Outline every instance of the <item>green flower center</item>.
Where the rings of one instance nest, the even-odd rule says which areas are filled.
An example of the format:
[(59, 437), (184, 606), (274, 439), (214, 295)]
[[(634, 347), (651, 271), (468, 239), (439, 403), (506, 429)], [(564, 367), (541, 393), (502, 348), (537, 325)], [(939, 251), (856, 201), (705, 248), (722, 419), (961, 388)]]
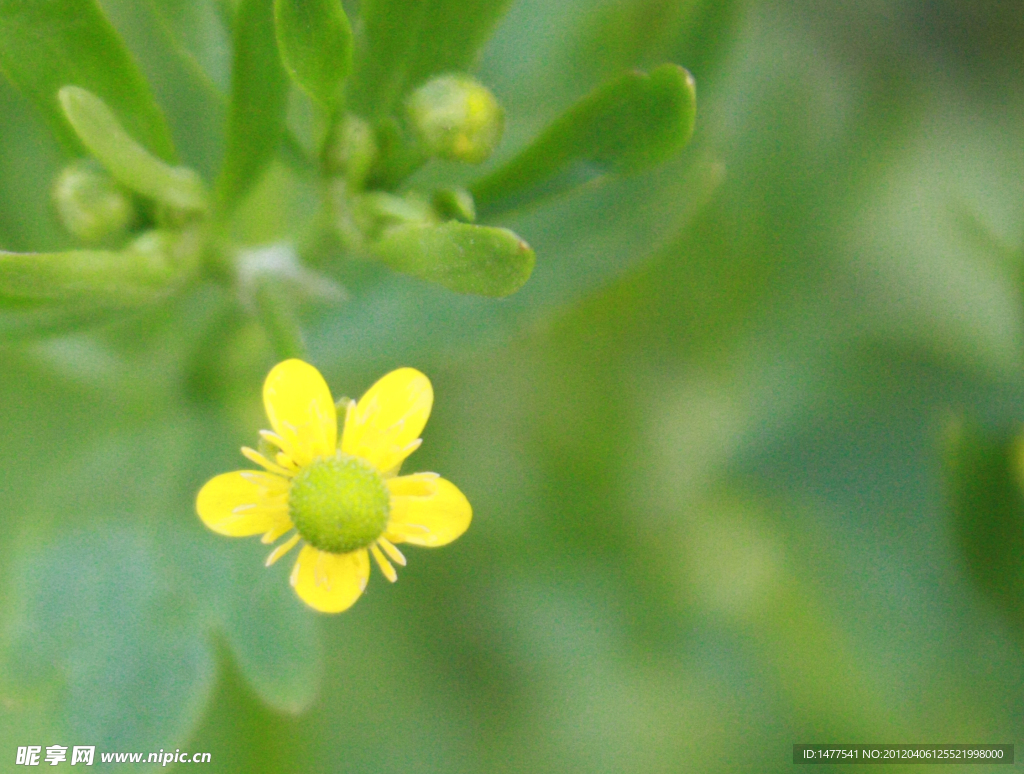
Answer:
[(390, 508), (390, 494), (379, 472), (365, 460), (338, 452), (334, 456), (319, 459), (306, 466), (293, 478), (289, 494), (289, 508), (291, 519), (301, 536), (317, 549), (333, 553), (346, 553), (368, 546), (382, 534), (387, 524)]

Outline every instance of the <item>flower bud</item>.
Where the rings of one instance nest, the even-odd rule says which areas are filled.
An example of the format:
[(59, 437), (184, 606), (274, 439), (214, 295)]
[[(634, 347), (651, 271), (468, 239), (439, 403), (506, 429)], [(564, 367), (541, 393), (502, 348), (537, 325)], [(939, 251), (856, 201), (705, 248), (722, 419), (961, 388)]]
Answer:
[(54, 183), (52, 195), (61, 222), (70, 233), (85, 242), (98, 242), (110, 237), (115, 237), (125, 232), (135, 219), (135, 210), (131, 197), (98, 165), (90, 161), (78, 161), (64, 168)]
[(432, 205), (440, 218), (446, 220), (453, 219), (470, 223), (476, 220), (476, 212), (474, 200), (471, 193), (463, 188), (450, 188), (436, 190), (432, 197)]
[(355, 197), (353, 214), (365, 241), (372, 242), (394, 228), (409, 225), (432, 225), (438, 221), (436, 215), (428, 202), (413, 193), (401, 196), (381, 191), (375, 191)]
[(329, 175), (345, 177), (351, 190), (361, 189), (378, 154), (378, 146), (373, 129), (367, 121), (353, 114), (348, 114), (333, 127), (324, 151), (324, 164)]
[(489, 90), (473, 78), (465, 75), (451, 74), (434, 78), (413, 92), (407, 103), (407, 113), (411, 124), (427, 152), (431, 155), (451, 160), (479, 163), (487, 159), (501, 139), (504, 123), (503, 110)]

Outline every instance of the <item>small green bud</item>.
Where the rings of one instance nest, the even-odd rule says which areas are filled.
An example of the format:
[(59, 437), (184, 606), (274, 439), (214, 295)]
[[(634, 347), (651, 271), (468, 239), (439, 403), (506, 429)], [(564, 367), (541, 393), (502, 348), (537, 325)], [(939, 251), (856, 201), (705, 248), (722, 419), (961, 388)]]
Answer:
[(410, 122), (427, 152), (431, 155), (451, 160), (479, 163), (487, 159), (500, 141), (504, 126), (503, 110), (489, 90), (473, 78), (458, 73), (436, 77), (413, 92), (407, 103), (407, 111)]
[(374, 191), (353, 198), (353, 217), (365, 239), (372, 242), (393, 228), (409, 225), (432, 225), (437, 223), (437, 216), (428, 202), (413, 193), (401, 196), (380, 191)]
[(351, 190), (361, 189), (379, 153), (379, 149), (372, 126), (367, 121), (353, 114), (348, 114), (333, 127), (324, 150), (324, 165), (329, 175), (345, 177)]
[(290, 517), (300, 535), (314, 547), (332, 553), (346, 553), (369, 546), (385, 531), (390, 513), (390, 494), (379, 472), (368, 463), (360, 458), (338, 452), (333, 456), (319, 459), (304, 467), (292, 480), (288, 501)]
[(55, 181), (52, 191), (53, 199), (61, 222), (70, 233), (86, 242), (98, 242), (124, 233), (135, 220), (135, 210), (131, 197), (94, 161), (77, 161), (64, 168)]
[(475, 203), (470, 192), (463, 188), (439, 189), (433, 194), (432, 203), (435, 210), (441, 219), (446, 220), (453, 219), (470, 223), (476, 220)]

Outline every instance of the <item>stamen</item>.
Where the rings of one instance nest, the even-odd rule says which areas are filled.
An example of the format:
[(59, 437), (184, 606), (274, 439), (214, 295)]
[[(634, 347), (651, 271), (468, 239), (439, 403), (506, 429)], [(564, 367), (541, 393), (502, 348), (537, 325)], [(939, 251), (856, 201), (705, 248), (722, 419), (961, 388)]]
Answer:
[(388, 580), (393, 583), (397, 580), (397, 574), (394, 568), (381, 552), (376, 544), (371, 544), (370, 549), (381, 571)]
[(406, 421), (406, 417), (402, 416), (391, 424), (380, 429), (379, 432), (381, 437), (387, 437), (399, 435), (404, 428)]
[(422, 438), (416, 438), (405, 446), (399, 449), (399, 453), (406, 457), (408, 456), (422, 445)]
[(285, 448), (285, 442), (281, 437), (272, 431), (266, 430), (260, 430), (259, 435), (265, 440), (273, 444), (283, 451)]
[(368, 422), (370, 418), (379, 414), (380, 411), (376, 394), (366, 406), (365, 405), (361, 416), (356, 424), (362, 426)]
[(385, 537), (382, 536), (377, 539), (377, 543), (381, 546), (391, 559), (403, 567), (407, 565), (407, 560), (399, 549)]
[(294, 527), (290, 520), (285, 519), (285, 520), (267, 531), (261, 538), (261, 542), (265, 544), (271, 544)]
[(409, 456), (422, 445), (422, 438), (418, 438), (408, 444), (400, 448), (393, 446), (390, 449), (391, 456), (399, 458), (397, 462), (381, 474), (389, 478), (396, 476), (405, 460)]
[(241, 451), (244, 456), (251, 461), (262, 466), (269, 472), (288, 477), (292, 477), (294, 473), (287, 469), (268, 460), (261, 454), (257, 451), (249, 447), (242, 447)]
[(287, 541), (276, 547), (268, 556), (264, 565), (268, 567), (272, 565), (285, 554), (293, 548), (300, 539), (300, 535), (297, 533)]
[(283, 421), (282, 426), (283, 432), (281, 436), (290, 450), (292, 458), (301, 457), (309, 458), (309, 456), (306, 452), (305, 444), (303, 442), (305, 438), (304, 434), (300, 434), (297, 429), (293, 424)]

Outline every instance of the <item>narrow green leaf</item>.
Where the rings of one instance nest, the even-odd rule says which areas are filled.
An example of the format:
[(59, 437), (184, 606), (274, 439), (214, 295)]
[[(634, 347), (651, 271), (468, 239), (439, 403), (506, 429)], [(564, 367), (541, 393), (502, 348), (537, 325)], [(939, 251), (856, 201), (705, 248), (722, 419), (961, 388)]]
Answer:
[(281, 712), (297, 713), (309, 707), (317, 695), (323, 670), (323, 649), (317, 631), (317, 620), (297, 599), (287, 579), (289, 563), (282, 560), (283, 568), (276, 573), (267, 571), (263, 563), (267, 550), (262, 544), (254, 545), (236, 558), (235, 582), (228, 584), (208, 584), (206, 594), (224, 596), (223, 630), (235, 656), (239, 670), (262, 700)]
[(231, 60), (229, 38), (215, 0), (147, 0), (158, 20), (162, 24), (178, 54), (199, 77), (207, 81), (209, 86), (224, 96), (229, 89)]
[(561, 193), (603, 176), (636, 172), (660, 163), (684, 146), (692, 134), (696, 113), (695, 83), (689, 73), (678, 65), (664, 64), (650, 73), (628, 72), (594, 90), (554, 122), (531, 144), (506, 164), (471, 187), (481, 216), (490, 216), (540, 198)]
[(947, 433), (946, 466), (954, 519), (954, 535), (965, 564), (968, 576), (978, 589), (1002, 610), (1011, 625), (1018, 630), (1024, 625), (1024, 489), (1024, 460), (1020, 438), (1011, 433), (986, 431), (972, 422), (960, 421)]
[(149, 303), (163, 296), (179, 276), (179, 269), (174, 262), (175, 239), (170, 233), (150, 232), (124, 251), (86, 250), (57, 253), (20, 253), (0, 252), (0, 306), (6, 300), (15, 300), (78, 303), (85, 301), (106, 308), (123, 308)]
[(275, 0), (274, 9), (277, 39), (282, 60), (293, 80), (315, 99), (328, 108), (333, 107), (340, 95), (341, 84), (350, 71), (352, 62), (352, 34), (351, 27), (339, 0)]
[(232, 87), (229, 111), (226, 156), (217, 185), (218, 204), (223, 213), (229, 213), (255, 182), (276, 153), (284, 133), (289, 82), (277, 51), (272, 0), (242, 0), (235, 19), (233, 34), (233, 53)]
[[(2, 743), (39, 732), (31, 713), (38, 711), (53, 737), (91, 739), (103, 749), (182, 749), (205, 715), (216, 682), (218, 645), (229, 644), (240, 671), (261, 699), (277, 710), (299, 712), (314, 699), (323, 666), (317, 621), (290, 589), (286, 561), (269, 570), (262, 564), (268, 549), (257, 541), (229, 541), (207, 531), (193, 512), (196, 488), (210, 476), (238, 463), (224, 440), (231, 430), (215, 412), (194, 416), (179, 413), (138, 430), (127, 430), (118, 410), (92, 411), (82, 433), (82, 410), (68, 407), (67, 383), (51, 403), (44, 426), (61, 423), (65, 440), (71, 426), (78, 458), (45, 469), (47, 485), (16, 502), (21, 525), (3, 558), (11, 590), (0, 613), (0, 694), (9, 704), (13, 695), (21, 699), (0, 725)], [(121, 482), (113, 488), (104, 472), (117, 471)], [(105, 406), (116, 410), (121, 402), (107, 394)], [(90, 439), (99, 428), (103, 441)]]
[[(17, 688), (26, 693), (33, 691), (46, 710), (52, 733), (94, 740), (103, 749), (135, 744), (156, 750), (162, 745), (183, 747), (216, 686), (216, 667), (212, 649), (206, 638), (198, 635), (205, 622), (189, 597), (172, 588), (162, 567), (159, 540), (142, 527), (111, 523), (107, 530), (68, 530), (39, 545), (25, 546), (12, 570), (17, 583), (17, 608), (10, 626), (10, 642), (2, 656)], [(72, 509), (78, 515), (85, 499), (79, 491)], [(117, 514), (129, 522), (135, 514), (122, 510)]]
[(80, 309), (67, 305), (55, 306), (51, 305), (47, 306), (35, 304), (10, 305), (5, 301), (0, 307), (0, 342), (10, 342), (29, 341), (81, 330), (111, 317), (111, 310), (98, 310)]
[[(225, 60), (223, 89), (218, 89), (183, 44), (181, 27), (188, 22), (183, 19), (176, 22), (157, 7), (170, 0), (99, 0), (106, 14), (134, 56), (141, 71), (149, 81), (154, 95), (162, 109), (174, 138), (179, 163), (194, 169), (207, 180), (213, 180), (222, 163), (224, 127), (226, 123), (227, 81), (229, 77), (230, 55), (226, 31), (221, 31), (221, 53)], [(205, 0), (189, 0), (197, 17)], [(210, 46), (217, 46), (217, 35), (211, 35)]]
[(282, 290), (270, 279), (265, 279), (257, 284), (254, 295), (256, 314), (266, 333), (278, 361), (296, 357), (301, 358), (308, 356), (295, 312)]
[(453, 221), (440, 225), (407, 225), (390, 230), (372, 248), (374, 255), (393, 269), (436, 283), (456, 292), (495, 297), (507, 296), (521, 288), (529, 278), (535, 264), (535, 255), (532, 249), (514, 233), (506, 229), (479, 226)]
[(148, 232), (123, 251), (86, 250), (57, 253), (22, 253), (0, 252), (0, 338), (19, 338), (81, 327), (118, 313), (150, 305), (165, 298), (190, 278), (195, 268), (196, 252), (189, 236), (179, 237), (166, 232)]
[[(337, 267), (336, 278), (351, 291), (348, 302), (315, 319), (306, 319), (304, 328), (311, 358), (338, 368), (365, 358), (409, 359), (425, 352), (455, 355), (490, 335), (521, 329), (523, 325), (575, 303), (647, 259), (665, 252), (704, 209), (724, 179), (724, 166), (709, 159), (696, 159), (682, 153), (665, 164), (643, 174), (613, 178), (607, 185), (588, 187), (577, 196), (563, 197), (545, 206), (515, 211), (506, 224), (518, 234), (526, 235), (533, 250), (542, 257), (524, 288), (498, 303), (467, 295), (456, 295), (439, 286), (426, 284), (387, 269), (377, 262), (345, 262)], [(687, 247), (671, 247), (673, 256)]]
[(131, 190), (173, 207), (185, 210), (203, 210), (206, 205), (206, 194), (201, 180), (192, 169), (170, 166), (151, 154), (128, 134), (105, 103), (91, 92), (76, 86), (65, 86), (59, 90), (59, 98), (66, 117), (87, 149), (106, 167), (113, 177)]
[(112, 108), (120, 123), (151, 152), (167, 161), (174, 161), (175, 155), (171, 134), (146, 82), (125, 46), (94, 0), (0, 0), (0, 66), (8, 77), (39, 109), (55, 134), (71, 152), (78, 153), (79, 143), (67, 126), (57, 97), (58, 89), (69, 84), (83, 87), (100, 96)]
[(403, 95), (423, 83), (431, 76), (442, 72), (466, 70), (471, 67), (476, 53), (509, 5), (511, 0), (364, 0), (361, 9), (361, 22), (355, 55), (355, 77), (350, 96), (354, 110), (368, 116), (382, 116), (393, 110)]

